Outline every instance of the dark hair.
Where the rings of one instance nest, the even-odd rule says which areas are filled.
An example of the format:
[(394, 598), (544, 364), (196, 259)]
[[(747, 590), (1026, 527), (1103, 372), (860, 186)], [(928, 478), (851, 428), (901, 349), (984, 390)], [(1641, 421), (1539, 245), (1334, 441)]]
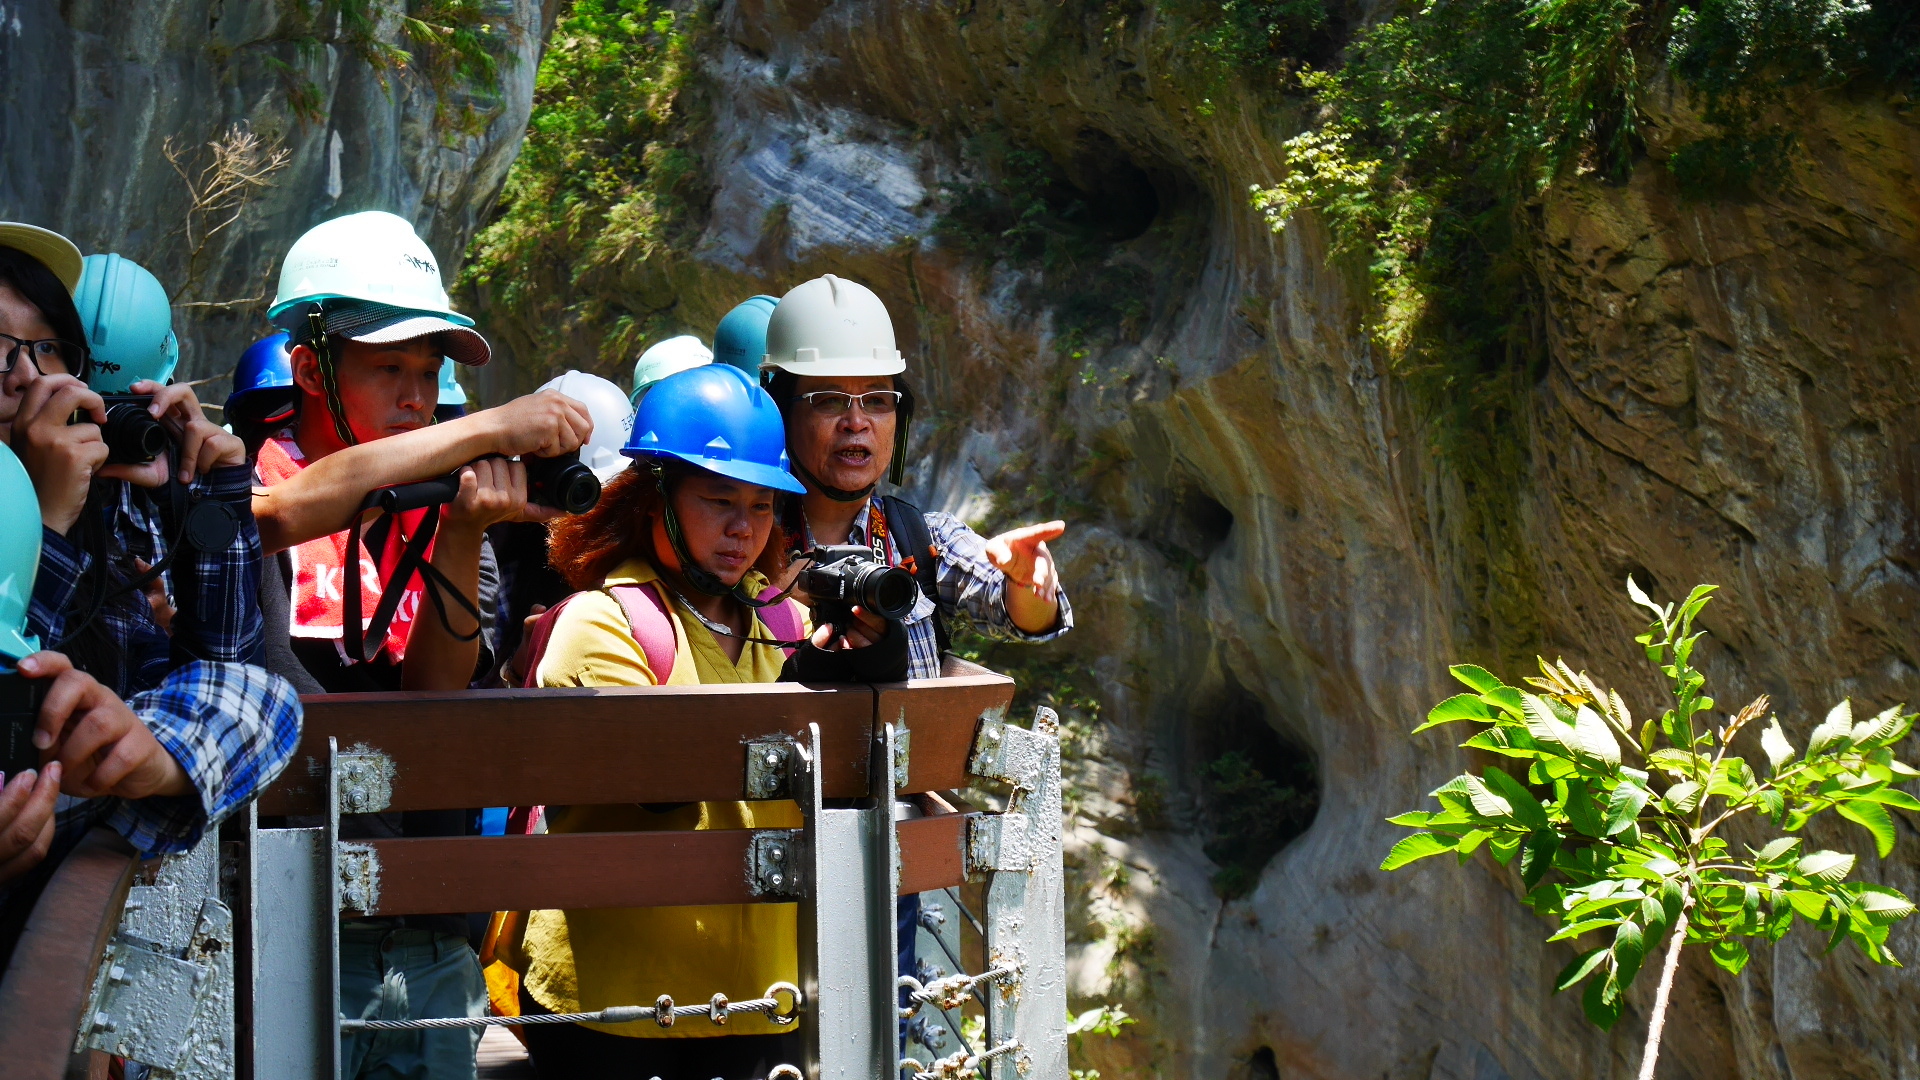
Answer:
[[(629, 559), (640, 556), (660, 569), (654, 550), (652, 517), (661, 507), (660, 491), (650, 467), (638, 462), (605, 483), (598, 505), (584, 514), (559, 517), (549, 525), (549, 564), (576, 590), (596, 589), (613, 570)], [(777, 500), (772, 531), (753, 566), (772, 579), (785, 572), (787, 562), (787, 536), (781, 524), (784, 514)], [(693, 471), (691, 466), (672, 464), (665, 468), (669, 487)]]
[(81, 318), (70, 292), (54, 272), (38, 259), (16, 248), (0, 245), (0, 281), (37, 309), (58, 337), (80, 347), (83, 355), (81, 370), (70, 373), (84, 380), (89, 372), (91, 361), (88, 341)]

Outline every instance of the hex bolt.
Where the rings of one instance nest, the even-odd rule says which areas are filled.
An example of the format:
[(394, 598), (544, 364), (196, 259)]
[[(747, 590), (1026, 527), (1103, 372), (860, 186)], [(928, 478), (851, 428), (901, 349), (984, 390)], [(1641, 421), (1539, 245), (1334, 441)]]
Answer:
[(111, 1015), (105, 1012), (96, 1012), (92, 1019), (92, 1027), (94, 1031), (112, 1032), (117, 1028)]
[(785, 852), (784, 846), (779, 845), (769, 845), (768, 857), (771, 861), (778, 862), (783, 861)]
[(110, 982), (117, 983), (126, 983), (130, 981), (124, 966), (115, 963), (109, 970), (108, 977)]
[(769, 874), (769, 880), (771, 885), (777, 887), (782, 885), (784, 881), (783, 875), (778, 871), (774, 871)]

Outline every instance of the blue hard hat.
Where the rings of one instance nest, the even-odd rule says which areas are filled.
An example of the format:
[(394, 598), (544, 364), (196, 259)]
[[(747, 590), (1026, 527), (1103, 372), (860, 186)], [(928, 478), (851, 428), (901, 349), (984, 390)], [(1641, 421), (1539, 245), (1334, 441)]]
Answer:
[(233, 373), (233, 389), (225, 404), (225, 411), (230, 414), (239, 409), (249, 409), (256, 403), (275, 412), (283, 405), (291, 405), (297, 396), (292, 370), (288, 333), (278, 332), (253, 344), (244, 352)]
[(739, 368), (757, 379), (762, 361), (766, 353), (767, 328), (779, 298), (756, 294), (732, 309), (720, 322), (715, 330), (713, 349), (715, 362)]
[(444, 360), (439, 374), (437, 406), (465, 406), (469, 400), (467, 393), (459, 383), (456, 372), (459, 365), (450, 357)]
[(128, 392), (135, 381), (150, 380), (164, 385), (171, 377), (179, 359), (179, 344), (172, 325), (171, 306), (166, 291), (154, 275), (136, 263), (117, 254), (98, 254), (85, 257), (81, 279), (73, 297), (85, 332), (92, 361), (86, 378), (93, 391), (112, 394)]
[(680, 372), (654, 384), (641, 402), (623, 454), (631, 458), (656, 457), (676, 459), (742, 482), (803, 495), (805, 488), (790, 474), (783, 420), (771, 397), (745, 372), (729, 365), (710, 364)]

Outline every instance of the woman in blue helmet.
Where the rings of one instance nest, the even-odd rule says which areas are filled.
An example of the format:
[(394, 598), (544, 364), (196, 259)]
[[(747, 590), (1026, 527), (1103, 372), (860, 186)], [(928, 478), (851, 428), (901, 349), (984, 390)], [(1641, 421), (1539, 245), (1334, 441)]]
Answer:
[[(808, 657), (854, 660), (863, 676), (876, 680), (905, 678), (904, 633), (864, 614), (828, 652), (832, 626), (810, 632), (803, 606), (770, 593), (767, 582), (787, 565), (786, 538), (777, 524), (776, 503), (803, 490), (787, 470), (783, 426), (774, 402), (739, 369), (710, 364), (663, 379), (642, 399), (625, 452), (635, 462), (607, 484), (595, 510), (551, 523), (551, 563), (579, 590), (536, 627), (532, 681), (541, 687), (772, 682), (806, 667)], [(737, 1001), (798, 977), (797, 923), (793, 905), (760, 904), (532, 912), (521, 945), (505, 958), (523, 973), (519, 1007), (526, 1013), (567, 1013), (672, 996), (677, 1001), (705, 1001), (718, 991)], [(791, 1031), (757, 1015), (740, 1015), (723, 1029), (704, 1024), (542, 1025), (525, 1028), (535, 1067), (542, 1077), (625, 1076), (765, 1077), (772, 1065), (799, 1060)], [(550, 832), (775, 828), (801, 826), (800, 810), (791, 800), (686, 804), (678, 807), (592, 806), (550, 808)], [(785, 647), (805, 643), (794, 662)]]
[(232, 390), (224, 406), (223, 415), (230, 429), (245, 445), (248, 457), (252, 458), (265, 440), (292, 421), (299, 393), (293, 377), (289, 335), (284, 330), (257, 341), (244, 352), (233, 373)]

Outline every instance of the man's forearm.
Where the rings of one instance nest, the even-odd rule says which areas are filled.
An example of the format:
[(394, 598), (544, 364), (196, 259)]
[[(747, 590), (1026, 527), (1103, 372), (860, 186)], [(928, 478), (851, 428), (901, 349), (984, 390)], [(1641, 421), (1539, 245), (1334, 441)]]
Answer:
[(1040, 634), (1055, 628), (1059, 610), (1057, 599), (1042, 599), (1034, 595), (1032, 590), (1009, 579), (1005, 583), (1004, 600), (1009, 618), (1018, 629), (1029, 634)]
[(493, 441), (483, 413), (337, 451), (251, 499), (264, 554), (271, 555), (304, 542), (345, 530), (369, 492), (379, 488), (445, 476), (492, 449)]
[[(477, 665), (480, 643), (478, 636), (464, 642), (448, 629), (430, 598), (423, 595), (408, 641), (406, 656), (402, 666), (402, 688), (408, 690), (463, 690), (470, 684)], [(436, 539), (431, 564), (471, 602), (477, 599), (482, 532), (456, 528), (443, 530)], [(471, 614), (456, 600), (443, 596), (447, 620), (463, 632), (478, 630)]]

